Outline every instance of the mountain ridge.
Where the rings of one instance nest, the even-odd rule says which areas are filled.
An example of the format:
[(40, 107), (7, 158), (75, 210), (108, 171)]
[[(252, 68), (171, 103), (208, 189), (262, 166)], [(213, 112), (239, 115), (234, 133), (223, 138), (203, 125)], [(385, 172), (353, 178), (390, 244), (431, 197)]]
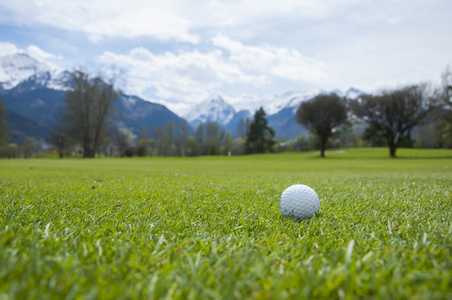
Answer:
[[(339, 96), (354, 99), (364, 93), (352, 87), (345, 91), (335, 90), (329, 91), (318, 89), (300, 92), (291, 91), (280, 95), (275, 95), (271, 98), (270, 105), (264, 106), (264, 110), (267, 114), (267, 118), (269, 122), (269, 126), (275, 130), (277, 138), (283, 138), (290, 139), (302, 134), (305, 132), (304, 128), (296, 122), (295, 115), (297, 110), (301, 103), (321, 94), (336, 94)], [(236, 113), (233, 106), (226, 102), (221, 94), (217, 92), (196, 106), (185, 115), (191, 125), (195, 128), (201, 123), (212, 122), (216, 122), (223, 126), (224, 129), (230, 131), (234, 136), (237, 131), (237, 127), (242, 119), (251, 119), (255, 113), (248, 110), (242, 110)], [(215, 118), (216, 115), (224, 115), (225, 107), (230, 107), (228, 112), (233, 112), (232, 119), (229, 114), (227, 118)]]
[[(24, 53), (19, 53), (11, 55), (0, 57), (0, 93), (6, 108), (14, 112), (12, 115), (20, 114), (27, 119), (45, 128), (49, 128), (55, 124), (55, 119), (58, 114), (58, 109), (63, 106), (64, 93), (71, 88), (71, 72), (66, 70), (56, 70)], [(140, 130), (147, 129), (152, 138), (156, 127), (165, 126), (171, 120), (177, 123), (181, 122), (192, 132), (200, 123), (215, 122), (235, 136), (238, 131), (238, 126), (253, 117), (254, 111), (246, 110), (237, 111), (235, 107), (226, 101), (224, 96), (219, 92), (214, 92), (202, 102), (195, 105), (182, 117), (171, 111), (163, 105), (151, 102), (134, 95), (128, 95), (122, 92), (116, 104), (119, 111), (115, 116), (119, 121), (118, 125), (130, 130), (137, 136)], [(275, 95), (268, 97), (256, 98), (258, 103), (262, 103), (271, 127), (275, 129), (276, 137), (285, 138), (293, 138), (303, 133), (303, 129), (295, 120), (295, 113), (301, 103), (323, 93), (332, 93), (353, 98), (363, 94), (359, 89), (351, 88), (344, 92), (338, 90), (328, 91), (318, 89), (299, 92), (295, 91), (290, 91), (280, 95)], [(242, 127), (239, 134), (244, 135)], [(24, 136), (20, 132), (17, 136)]]
[(219, 92), (215, 92), (203, 101), (192, 108), (184, 117), (190, 124), (195, 129), (200, 123), (217, 122), (220, 126), (226, 127), (233, 118), (236, 113), (235, 108), (230, 104), (225, 101)]
[(17, 53), (10, 55), (0, 57), (0, 84), (1, 90), (10, 90), (16, 87), (20, 84), (22, 84), (27, 81), (31, 82), (39, 87), (46, 87), (57, 90), (68, 90), (70, 87), (70, 72), (66, 70), (61, 71), (54, 69), (43, 63), (24, 53)]

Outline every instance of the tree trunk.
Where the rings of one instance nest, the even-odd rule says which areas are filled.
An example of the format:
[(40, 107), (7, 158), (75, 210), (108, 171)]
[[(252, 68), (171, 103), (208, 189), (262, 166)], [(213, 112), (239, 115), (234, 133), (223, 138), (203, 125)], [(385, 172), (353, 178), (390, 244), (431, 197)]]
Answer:
[(321, 157), (325, 157), (325, 150), (326, 146), (325, 143), (322, 142), (321, 144), (320, 155)]
[(396, 151), (399, 143), (400, 137), (396, 137), (394, 134), (390, 133), (389, 134), (387, 133), (386, 135), (387, 145), (389, 149), (389, 153), (391, 158), (395, 158), (396, 156)]
[(396, 156), (396, 151), (397, 147), (394, 145), (390, 145), (389, 148), (390, 156), (393, 158), (397, 157)]
[(84, 145), (83, 150), (83, 157), (86, 158), (94, 158), (95, 154), (95, 150), (89, 145)]
[(326, 147), (329, 137), (330, 136), (319, 136), (320, 138), (320, 145), (321, 149), (320, 154), (321, 157), (325, 157), (325, 151)]

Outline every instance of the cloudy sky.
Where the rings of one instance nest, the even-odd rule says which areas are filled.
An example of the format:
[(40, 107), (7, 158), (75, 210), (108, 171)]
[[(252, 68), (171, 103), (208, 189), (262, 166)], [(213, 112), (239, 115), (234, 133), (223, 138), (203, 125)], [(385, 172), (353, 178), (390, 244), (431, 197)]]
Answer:
[(276, 0), (164, 0), (129, 0), (125, 1), (97, 0), (16, 0), (0, 2), (0, 56), (18, 52), (26, 52), (43, 61), (62, 68), (86, 67), (107, 70), (115, 69), (121, 72), (121, 84), (126, 91), (167, 105), (176, 112), (181, 112), (191, 105), (203, 100), (214, 92), (219, 92), (236, 106), (247, 106), (243, 99), (250, 99), (293, 91), (304, 91), (312, 89), (347, 89), (352, 86), (369, 92), (382, 88), (387, 88), (423, 81), (438, 82), (447, 65), (452, 65), (452, 1), (448, 0)]

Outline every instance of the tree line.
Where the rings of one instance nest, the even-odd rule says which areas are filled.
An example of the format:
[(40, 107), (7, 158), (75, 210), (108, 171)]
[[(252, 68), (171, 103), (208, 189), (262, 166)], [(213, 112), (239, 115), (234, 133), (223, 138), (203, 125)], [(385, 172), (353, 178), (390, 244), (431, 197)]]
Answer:
[(320, 95), (301, 104), (296, 114), (297, 121), (319, 138), (320, 154), (323, 157), (329, 140), (336, 130), (353, 122), (368, 125), (362, 137), (379, 141), (379, 146), (387, 145), (390, 157), (395, 157), (397, 149), (402, 146), (412, 147), (412, 132), (418, 126), (428, 124), (436, 126), (435, 131), (441, 133), (440, 146), (450, 147), (452, 140), (451, 130), (452, 126), (452, 76), (448, 69), (443, 75), (443, 84), (441, 89), (434, 90), (427, 84), (412, 85), (395, 89), (382, 91), (374, 95), (364, 95), (355, 100), (342, 98), (334, 94)]
[[(92, 158), (97, 155), (126, 157), (135, 156), (187, 156), (210, 155), (239, 155), (249, 153), (272, 151), (274, 131), (268, 128), (263, 109), (257, 114), (257, 124), (248, 120), (241, 120), (234, 137), (230, 132), (224, 130), (218, 123), (212, 122), (199, 125), (192, 136), (189, 136), (189, 129), (184, 121), (177, 124), (171, 120), (165, 126), (157, 127), (154, 132), (154, 138), (150, 139), (150, 133), (146, 130), (142, 130), (138, 137), (132, 132), (126, 128), (118, 127), (113, 118), (115, 108), (114, 103), (118, 98), (119, 93), (115, 90), (113, 82), (108, 82), (100, 76), (92, 77), (81, 71), (75, 71), (72, 78), (73, 86), (64, 96), (65, 107), (60, 112), (55, 126), (50, 130), (46, 140), (60, 157), (77, 155), (86, 158)], [(0, 158), (30, 157), (36, 151), (42, 150), (37, 140), (31, 137), (26, 139), (21, 147), (8, 143), (6, 112), (0, 100)], [(261, 136), (271, 141), (269, 142), (258, 142)], [(263, 135), (258, 132), (265, 131)]]
[(245, 154), (273, 152), (274, 138), (274, 131), (268, 126), (264, 111), (261, 107), (256, 113), (252, 121), (244, 119), (239, 122), (235, 136), (225, 130), (216, 122), (200, 123), (196, 128), (192, 136), (189, 135), (189, 131), (184, 122), (181, 122), (176, 125), (171, 119), (166, 126), (155, 128), (154, 139), (150, 139), (148, 130), (141, 131), (137, 142), (133, 143), (133, 138), (125, 138), (134, 134), (123, 130), (123, 134), (119, 134), (121, 141), (119, 149), (119, 156), (123, 157), (138, 156), (189, 156), (212, 155), (241, 155)]
[[(113, 82), (106, 82), (101, 76), (91, 77), (80, 71), (73, 72), (73, 88), (66, 93), (64, 98), (65, 106), (56, 125), (50, 130), (47, 141), (58, 153), (61, 158), (75, 153), (88, 159), (98, 155), (128, 157), (133, 156), (185, 156), (266, 153), (294, 150), (320, 149), (320, 155), (324, 156), (327, 147), (372, 146), (387, 146), (391, 157), (395, 157), (398, 147), (413, 147), (413, 132), (423, 136), (420, 147), (452, 147), (452, 75), (448, 67), (443, 74), (441, 88), (433, 89), (427, 84), (412, 85), (362, 96), (354, 100), (347, 99), (334, 94), (322, 94), (300, 104), (295, 115), (296, 121), (311, 133), (301, 136), (294, 140), (276, 140), (274, 130), (270, 128), (263, 108), (258, 109), (251, 120), (244, 119), (240, 122), (234, 135), (215, 122), (199, 124), (191, 137), (185, 121), (177, 124), (172, 121), (165, 125), (155, 129), (153, 140), (147, 130), (141, 131), (138, 136), (125, 128), (118, 128), (113, 120), (114, 104), (118, 97)], [(19, 147), (8, 143), (6, 113), (0, 98), (0, 157), (16, 157)], [(40, 148), (35, 138), (27, 138), (20, 148), (24, 157), (28, 157)], [(361, 133), (357, 136), (357, 128), (362, 128)]]

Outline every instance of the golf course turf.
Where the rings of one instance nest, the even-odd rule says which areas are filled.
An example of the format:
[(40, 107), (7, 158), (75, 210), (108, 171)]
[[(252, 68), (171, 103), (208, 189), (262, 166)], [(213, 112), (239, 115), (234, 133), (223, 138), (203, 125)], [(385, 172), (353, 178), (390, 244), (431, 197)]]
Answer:
[[(317, 152), (272, 154), (230, 157), (163, 158), (159, 157), (137, 158), (62, 159), (52, 158), (0, 160), (0, 299), (242, 299), (452, 299), (452, 150), (398, 149), (396, 160), (389, 158), (387, 149), (376, 149), (349, 149), (326, 152), (326, 158), (319, 158)], [(282, 217), (279, 210), (279, 197), (284, 189), (296, 183), (308, 185), (316, 191), (321, 201), (319, 214), (302, 222)]]

